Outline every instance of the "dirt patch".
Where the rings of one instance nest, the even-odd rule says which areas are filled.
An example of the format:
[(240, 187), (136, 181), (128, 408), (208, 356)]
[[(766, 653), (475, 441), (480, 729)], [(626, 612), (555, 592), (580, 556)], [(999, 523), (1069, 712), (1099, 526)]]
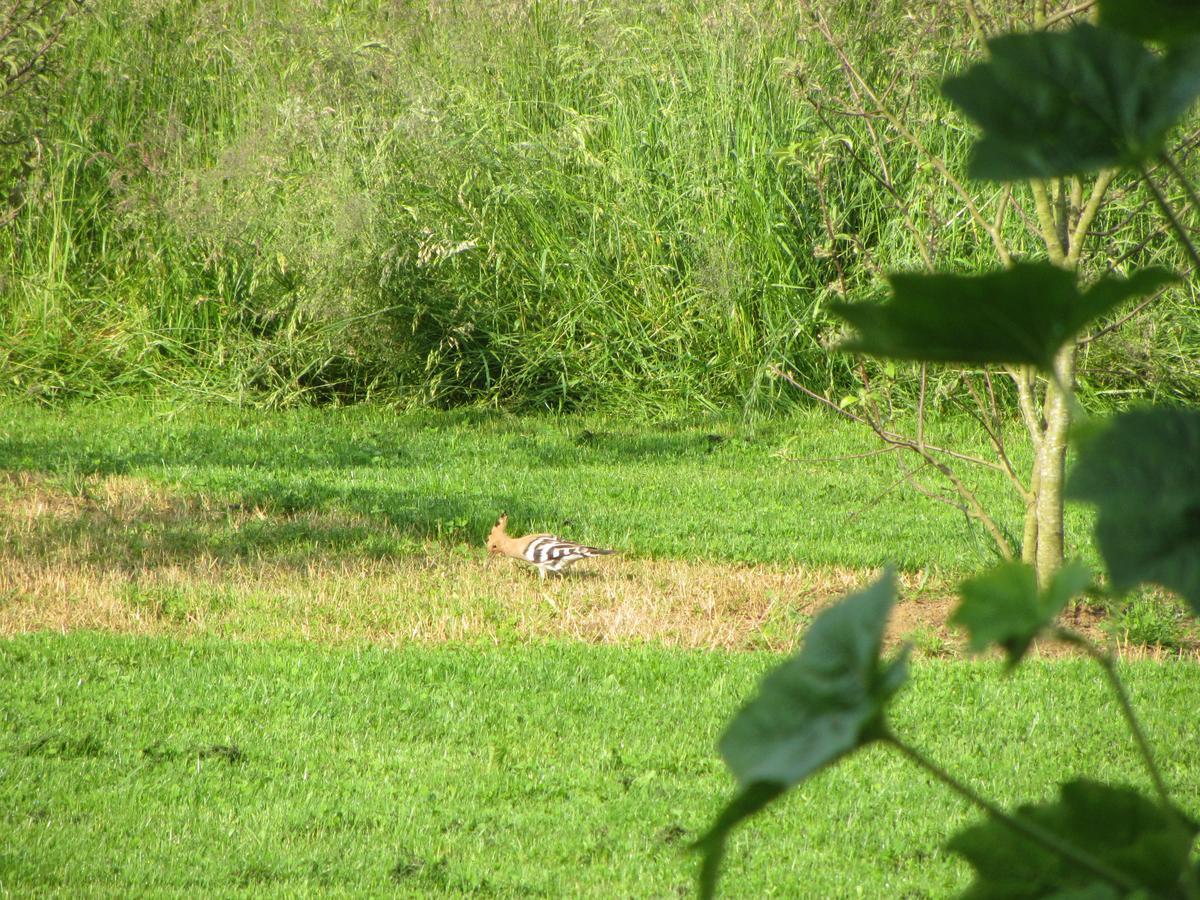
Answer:
[[(596, 643), (657, 642), (681, 647), (789, 650), (796, 646), (813, 616), (828, 604), (867, 583), (875, 573), (803, 566), (747, 565), (611, 557), (582, 564), (563, 577), (540, 581), (535, 571), (511, 560), (487, 558), (481, 547), (432, 543), (415, 545), (410, 552), (378, 558), (321, 545), (318, 537), (333, 530), (380, 526), (330, 514), (281, 516), (261, 510), (216, 506), (201, 498), (176, 496), (163, 487), (129, 477), (90, 477), (67, 489), (41, 478), (9, 475), (0, 486), (0, 636), (40, 630), (96, 629), (136, 634), (217, 635), (250, 639), (298, 638), (333, 643), (362, 640), (394, 645), (415, 641), (503, 641), (566, 638)], [(920, 655), (962, 655), (962, 635), (945, 624), (954, 606), (952, 581), (932, 575), (901, 575), (901, 597), (886, 634), (889, 646), (911, 641)], [(254, 523), (314, 534), (317, 542), (300, 560), (291, 550), (279, 556), (255, 543), (255, 531), (237, 553), (225, 551), (235, 538)], [(1070, 612), (1072, 627), (1103, 641), (1100, 612), (1080, 606)], [(1046, 642), (1034, 650), (1043, 656), (1072, 652), (1069, 648)], [(1144, 649), (1125, 648), (1127, 655), (1157, 655)]]

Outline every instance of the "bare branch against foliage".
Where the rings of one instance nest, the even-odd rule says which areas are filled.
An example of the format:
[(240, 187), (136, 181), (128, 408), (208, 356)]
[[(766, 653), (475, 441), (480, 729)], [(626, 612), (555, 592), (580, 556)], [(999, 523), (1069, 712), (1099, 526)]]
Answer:
[(71, 19), (87, 8), (87, 0), (0, 0), (0, 176), (9, 183), (4, 196), (0, 198), (0, 229), (14, 220), (23, 203), (22, 184), (33, 159), (40, 156), (41, 145), (33, 131), (39, 112), (33, 103), (22, 104), (17, 101), (20, 95), (37, 94), (37, 82), (50, 76), (54, 50), (58, 46)]
[[(944, 459), (939, 458), (938, 454), (1007, 473), (1001, 464), (924, 442), (924, 425), (919, 426), (920, 438), (916, 440), (882, 426), (877, 410), (871, 410), (864, 416), (857, 415), (809, 389), (784, 370), (773, 367), (772, 374), (786, 381), (806, 395), (826, 406), (845, 418), (871, 428), (882, 442), (890, 446), (909, 450), (921, 458), (925, 464), (916, 470), (904, 470), (901, 479), (921, 493), (960, 509), (968, 519), (979, 522), (985, 529), (1004, 558), (1011, 559), (1015, 554), (1010, 541), (979, 499), (977, 495)], [(917, 470), (930, 466), (950, 483), (960, 501), (953, 502), (921, 485), (913, 479)]]

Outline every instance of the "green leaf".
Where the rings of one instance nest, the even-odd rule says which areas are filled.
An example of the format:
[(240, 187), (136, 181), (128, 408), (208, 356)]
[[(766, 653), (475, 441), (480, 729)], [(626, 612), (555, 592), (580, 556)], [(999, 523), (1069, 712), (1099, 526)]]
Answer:
[(981, 127), (984, 133), (973, 148), (968, 171), (972, 177), (1004, 181), (1078, 174), (1111, 166), (1132, 165), (1161, 151), (1167, 134), (1200, 93), (1200, 54), (1193, 45), (1173, 50), (1165, 56), (1156, 56), (1137, 40), (1120, 32), (1081, 23), (1068, 31), (1007, 34), (989, 41), (990, 59), (943, 83), (943, 93)]
[(1099, 20), (1102, 26), (1122, 31), (1139, 39), (1160, 41), (1169, 44), (1182, 42), (1200, 35), (1200, 5), (1194, 0), (1098, 0)]
[(1091, 582), (1091, 571), (1079, 563), (1067, 564), (1055, 574), (1044, 591), (1038, 591), (1036, 572), (1031, 566), (1018, 562), (1007, 562), (986, 573), (962, 583), (960, 590), (963, 600), (949, 621), (965, 628), (969, 633), (971, 650), (979, 652), (995, 644), (1005, 649), (1010, 669), (1018, 664), (1037, 635), (1052, 623), (1064, 606)]
[(1058, 350), (1090, 322), (1105, 315), (1130, 298), (1148, 294), (1175, 279), (1172, 274), (1160, 268), (1141, 269), (1128, 279), (1104, 277), (1081, 294), (1074, 274), (1046, 262), (1020, 262), (1010, 268), (977, 275), (894, 273), (888, 276), (893, 295), (888, 303), (832, 303), (829, 309), (858, 329), (859, 334), (840, 349), (893, 358), (973, 364), (1005, 363), (1031, 364), (1048, 371)]
[(1181, 594), (1200, 616), (1200, 412), (1186, 409), (1151, 408), (1116, 415), (1109, 427), (1079, 445), (1078, 461), (1068, 480), (1067, 496), (1097, 505), (1096, 538), (1115, 588), (1122, 591), (1144, 582), (1154, 582)]
[(895, 574), (888, 570), (876, 583), (822, 612), (812, 623), (799, 653), (769, 673), (761, 683), (758, 694), (735, 716), (720, 741), (720, 751), (741, 786), (739, 793), (695, 846), (705, 851), (701, 882), (702, 895), (711, 898), (728, 833), (740, 822), (790, 788), (836, 760), (885, 735), (884, 708), (907, 678), (907, 648), (891, 661), (881, 662), (880, 654), (885, 626), (896, 597)]
[[(1131, 788), (1110, 786), (1084, 779), (1062, 784), (1057, 802), (1022, 806), (1015, 816), (1037, 824), (1069, 844), (1082, 849), (1153, 896), (1176, 896), (1180, 880), (1187, 866), (1190, 847), (1198, 828), (1181, 814), (1173, 815)], [(962, 896), (971, 900), (990, 900), (1055, 897), (1094, 898), (1134, 896), (1134, 892), (1118, 890), (1107, 882), (1015, 832), (995, 818), (959, 831), (948, 843), (948, 849), (965, 858), (975, 871), (975, 879)]]

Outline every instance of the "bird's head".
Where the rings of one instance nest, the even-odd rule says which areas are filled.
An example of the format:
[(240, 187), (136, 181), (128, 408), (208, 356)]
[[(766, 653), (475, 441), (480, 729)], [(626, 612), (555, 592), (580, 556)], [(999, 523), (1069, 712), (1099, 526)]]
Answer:
[(508, 519), (507, 514), (502, 513), (499, 518), (496, 524), (491, 530), (488, 537), (487, 544), (488, 553), (493, 555), (501, 553), (501, 540), (507, 537), (506, 528)]

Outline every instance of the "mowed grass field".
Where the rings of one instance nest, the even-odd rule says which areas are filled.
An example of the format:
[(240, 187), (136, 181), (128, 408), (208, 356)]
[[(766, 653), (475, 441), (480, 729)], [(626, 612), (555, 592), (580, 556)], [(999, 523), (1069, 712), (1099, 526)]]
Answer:
[[(954, 510), (894, 485), (901, 475), (893, 456), (871, 456), (873, 438), (818, 413), (755, 425), (724, 420), (651, 422), (605, 418), (519, 418), (485, 412), (403, 413), (371, 408), (275, 413), (133, 402), (60, 408), (0, 407), (0, 824), (0, 890), (17, 895), (392, 893), (414, 896), (674, 896), (692, 889), (696, 860), (684, 851), (734, 789), (713, 747), (723, 724), (822, 606), (890, 559), (903, 567), (904, 609), (942, 602), (957, 576), (989, 562), (990, 550)], [(875, 750), (818, 778), (734, 841), (726, 886), (732, 896), (944, 896), (967, 884), (968, 871), (939, 847), (973, 813), (895, 756)], [(1040, 661), (1005, 680), (995, 664), (923, 655), (897, 709), (898, 729), (956, 774), (1004, 802), (1050, 797), (1055, 783), (1073, 773), (1143, 785), (1145, 777), (1100, 678), (1080, 660)], [(1200, 681), (1197, 665), (1141, 660), (1123, 670), (1182, 804), (1200, 814), (1200, 743), (1187, 716)], [(624, 551), (543, 586), (531, 572), (484, 555), (481, 541), (501, 508), (519, 529), (558, 531)], [(982, 479), (980, 492), (1018, 522), (999, 480)], [(936, 440), (971, 449), (966, 427), (942, 425)], [(1071, 519), (1072, 545), (1091, 558), (1085, 517)]]
[[(135, 479), (184, 499), (201, 499), (228, 512), (257, 511), (268, 525), (239, 539), (205, 530), (173, 551), (256, 558), (349, 552), (374, 556), (402, 555), (431, 539), (449, 547), (480, 545), (500, 511), (508, 511), (514, 529), (567, 530), (637, 557), (867, 567), (893, 562), (907, 569), (966, 569), (990, 558), (984, 534), (964, 527), (961, 513), (903, 487), (897, 459), (911, 470), (914, 460), (895, 454), (864, 457), (881, 446), (868, 430), (817, 411), (749, 426), (717, 417), (650, 421), (605, 417), (522, 417), (484, 411), (399, 413), (371, 407), (273, 412), (122, 402), (44, 410), (23, 406), (0, 406), (0, 469), (46, 477), (53, 485), (81, 496), (107, 478)], [(969, 477), (1019, 537), (1019, 512), (1000, 476), (985, 470)], [(951, 422), (929, 437), (972, 452), (986, 452), (967, 421)], [(1018, 434), (1012, 435), (1018, 466), (1027, 456)], [(1087, 543), (1084, 528), (1071, 533), (1076, 544)]]
[[(310, 644), (154, 639), (78, 634), (25, 636), (0, 643), (0, 884), (14, 895), (323, 895), (671, 897), (693, 888), (696, 859), (684, 852), (733, 789), (712, 748), (721, 727), (775, 655), (558, 644), (485, 649), (442, 646), (327, 648)], [(880, 748), (825, 773), (739, 833), (731, 848), (725, 885), (731, 897), (943, 897), (966, 885), (969, 873), (940, 844), (974, 813), (896, 755)], [(1056, 779), (1078, 774), (1143, 785), (1146, 779), (1114, 705), (1096, 672), (1081, 660), (1036, 663), (1005, 680), (994, 663), (927, 661), (898, 702), (895, 728), (963, 779), (1007, 803), (1051, 796)], [(1196, 665), (1140, 662), (1123, 669), (1180, 802), (1200, 814), (1200, 742), (1190, 716), (1200, 679)]]
[[(0, 529), (5, 536), (0, 583), (0, 633), (86, 627), (132, 632), (330, 640), (481, 640), (492, 643), (566, 637), (597, 641), (656, 640), (696, 647), (789, 648), (813, 611), (887, 563), (901, 566), (909, 598), (947, 596), (954, 578), (996, 558), (987, 537), (957, 510), (910, 490), (903, 476), (914, 464), (896, 453), (881, 454), (871, 433), (816, 411), (754, 425), (717, 418), (648, 422), (615, 418), (517, 417), (490, 412), (400, 413), (377, 408), (271, 413), (212, 407), (121, 403), (85, 405), (49, 411), (22, 406), (0, 407)], [(508, 511), (514, 532), (545, 531), (621, 550), (621, 556), (579, 566), (566, 578), (542, 584), (511, 560), (487, 560), (483, 540), (500, 511)], [(965, 472), (1005, 526), (1019, 532), (1021, 510), (999, 474)], [(981, 451), (964, 422), (950, 422), (928, 436), (960, 450)], [(1070, 540), (1080, 555), (1093, 557), (1084, 511), (1073, 510)], [(1014, 434), (1013, 453), (1021, 465), (1022, 444)]]

